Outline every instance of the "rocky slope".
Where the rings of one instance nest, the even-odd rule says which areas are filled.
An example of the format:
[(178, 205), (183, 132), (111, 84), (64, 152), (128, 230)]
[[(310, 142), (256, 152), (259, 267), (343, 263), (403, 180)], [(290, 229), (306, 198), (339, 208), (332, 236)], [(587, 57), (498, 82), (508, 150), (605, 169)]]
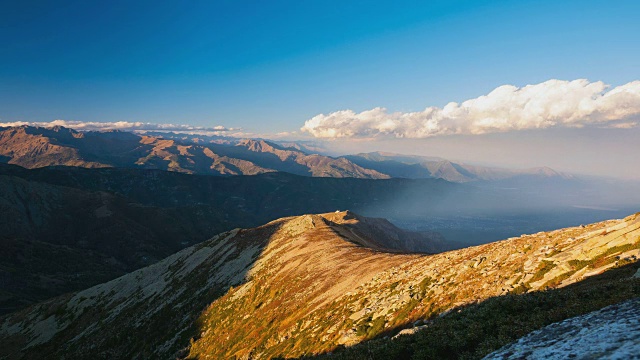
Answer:
[(90, 289), (51, 300), (0, 319), (1, 356), (12, 358), (36, 358), (44, 353), (57, 357), (90, 358), (128, 358), (141, 357), (170, 358), (177, 355), (193, 358), (258, 358), (291, 357), (332, 351), (342, 344), (352, 345), (384, 333), (394, 332), (455, 308), (479, 302), (502, 294), (525, 293), (547, 288), (565, 287), (595, 276), (615, 267), (635, 262), (640, 252), (640, 214), (617, 220), (525, 236), (480, 246), (433, 255), (397, 254), (398, 246), (405, 234), (381, 220), (366, 219), (349, 212), (338, 212), (280, 219), (258, 228), (224, 233), (202, 244), (188, 248), (156, 264)]
[(104, 167), (109, 165), (102, 163), (81, 158), (81, 152), (78, 148), (66, 145), (67, 142), (80, 142), (84, 138), (83, 134), (60, 127), (56, 127), (49, 129), (45, 129), (25, 127), (15, 127), (11, 128), (0, 128), (0, 160), (25, 167), (32, 168), (54, 165), (79, 166), (91, 168), (94, 167)]
[[(264, 162), (266, 163), (271, 162), (271, 166), (275, 169), (300, 175), (306, 175), (310, 174), (316, 177), (334, 177), (338, 178), (347, 177), (361, 178), (384, 179), (391, 177), (377, 171), (359, 166), (344, 157), (334, 158), (317, 154), (309, 154), (300, 150), (292, 148), (286, 148), (271, 142), (263, 140), (243, 139), (236, 144), (237, 148), (246, 149), (254, 154), (246, 159), (252, 159), (259, 163)], [(241, 153), (236, 156), (243, 156)]]

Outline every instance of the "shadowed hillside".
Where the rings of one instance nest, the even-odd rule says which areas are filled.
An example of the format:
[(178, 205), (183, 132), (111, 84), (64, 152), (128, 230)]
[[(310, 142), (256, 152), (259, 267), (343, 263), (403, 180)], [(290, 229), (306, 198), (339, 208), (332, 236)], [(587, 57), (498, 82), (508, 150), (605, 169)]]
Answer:
[(178, 207), (162, 207), (143, 205), (119, 195), (102, 191), (91, 191), (27, 180), (14, 176), (0, 175), (0, 264), (0, 313), (5, 313), (63, 293), (80, 290), (111, 279), (155, 262), (187, 246), (200, 242), (215, 233), (238, 225), (226, 219), (221, 209), (200, 206)]

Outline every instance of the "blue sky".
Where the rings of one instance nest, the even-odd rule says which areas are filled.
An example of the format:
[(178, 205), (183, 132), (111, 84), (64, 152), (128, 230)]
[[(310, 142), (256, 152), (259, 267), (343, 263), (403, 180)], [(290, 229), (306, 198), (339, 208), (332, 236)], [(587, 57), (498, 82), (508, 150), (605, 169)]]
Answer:
[(49, 121), (55, 119), (90, 121), (138, 121), (186, 123), (203, 126), (223, 125), (261, 132), (297, 130), (309, 117), (346, 108), (358, 111), (383, 106), (395, 111), (416, 111), (482, 95), (503, 84), (524, 85), (554, 78), (570, 80), (584, 78), (616, 85), (637, 79), (640, 72), (638, 37), (640, 33), (640, 1), (318, 1), (194, 1), (186, 2), (142, 1), (57, 1), (4, 2), (0, 9), (0, 120), (5, 121)]
[[(317, 137), (346, 136), (329, 142), (335, 153), (381, 150), (438, 156), (479, 163), (519, 167), (548, 165), (561, 170), (640, 179), (636, 156), (640, 151), (640, 43), (640, 1), (543, 0), (483, 1), (195, 1), (3, 1), (0, 10), (0, 123), (23, 122), (48, 122), (58, 119), (86, 122), (131, 122), (186, 124), (208, 128), (219, 125), (261, 135), (295, 131), (295, 136)], [(591, 112), (570, 112), (586, 104)], [(444, 106), (451, 101), (463, 104), (452, 109)], [(443, 118), (442, 122), (430, 127), (429, 121)], [(525, 107), (531, 112), (513, 116)], [(476, 99), (468, 106), (461, 102)]]

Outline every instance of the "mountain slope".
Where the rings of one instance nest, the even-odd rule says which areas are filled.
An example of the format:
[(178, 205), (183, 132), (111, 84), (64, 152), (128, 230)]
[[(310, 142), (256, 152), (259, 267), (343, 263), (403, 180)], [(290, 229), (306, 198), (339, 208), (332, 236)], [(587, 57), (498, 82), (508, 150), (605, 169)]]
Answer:
[(156, 264), (107, 283), (43, 303), (0, 319), (0, 338), (5, 345), (0, 351), (0, 355), (12, 358), (36, 358), (44, 352), (58, 357), (64, 354), (78, 358), (115, 357), (121, 358), (144, 357), (169, 358), (177, 355), (195, 358), (268, 358), (278, 356), (290, 357), (329, 351), (341, 344), (353, 344), (456, 307), (510, 292), (522, 292), (567, 285), (602, 272), (637, 254), (640, 248), (640, 214), (617, 220), (537, 234), (435, 255), (402, 254), (380, 251), (392, 247), (388, 240), (402, 235), (379, 220), (361, 218), (348, 211), (280, 219), (255, 229), (237, 230), (222, 234), (204, 243), (184, 250)]
[[(59, 332), (60, 341), (65, 342), (82, 332), (82, 337), (77, 341), (72, 341), (70, 345), (76, 348), (75, 357), (103, 356), (108, 353), (118, 357), (157, 356), (167, 357), (177, 351), (194, 332), (197, 318), (203, 306), (228, 290), (229, 286), (241, 283), (249, 270), (254, 271), (262, 262), (253, 264), (259, 255), (266, 260), (268, 251), (279, 252), (289, 239), (317, 226), (329, 232), (328, 237), (331, 242), (317, 241), (316, 245), (339, 256), (345, 251), (356, 251), (363, 262), (371, 251), (360, 247), (360, 243), (374, 244), (379, 249), (393, 248), (399, 244), (406, 233), (380, 220), (368, 219), (369, 223), (381, 223), (377, 228), (365, 228), (369, 232), (373, 231), (379, 236), (373, 240), (357, 226), (357, 218), (347, 213), (307, 216), (279, 220), (255, 229), (237, 230), (222, 234), (204, 243), (184, 250), (158, 263), (107, 283), (76, 294), (56, 299), (35, 307), (36, 312), (45, 311), (45, 322), (56, 323), (49, 333), (43, 333), (27, 342), (20, 335), (5, 337), (17, 328), (9, 324), (35, 308), (14, 314), (3, 326), (3, 343), (12, 345), (14, 351), (23, 346), (29, 347), (31, 351), (62, 354), (69, 351), (68, 347), (46, 342)], [(144, 344), (143, 339), (135, 339), (135, 345), (127, 342), (126, 338), (140, 327), (159, 330), (153, 336), (153, 346)], [(369, 273), (377, 271), (373, 266), (363, 267), (366, 263), (345, 263), (350, 271)], [(337, 294), (353, 285), (354, 279), (350, 276), (334, 282)], [(92, 320), (102, 318), (103, 327), (85, 328)], [(108, 329), (109, 336), (97, 342), (93, 331), (103, 332)], [(319, 265), (329, 274), (335, 270), (330, 263), (323, 263)], [(355, 226), (349, 228), (336, 224), (330, 226), (326, 223), (332, 220)], [(57, 307), (51, 319), (45, 307)], [(333, 226), (344, 233), (344, 238), (334, 234)], [(313, 253), (311, 245), (302, 252)], [(403, 258), (396, 258), (392, 262), (397, 265)], [(113, 346), (117, 338), (123, 346)], [(341, 256), (332, 263), (339, 266)], [(325, 236), (313, 230), (313, 236)], [(136, 316), (136, 323), (130, 322), (131, 316)], [(296, 257), (301, 254), (289, 253), (287, 256)], [(377, 258), (390, 257), (380, 253)], [(332, 249), (336, 245), (343, 249)], [(294, 271), (301, 272), (301, 268)]]
[(294, 148), (287, 148), (266, 140), (241, 139), (233, 147), (220, 145), (210, 145), (215, 152), (231, 157), (253, 162), (275, 170), (304, 176), (341, 178), (346, 177), (374, 179), (386, 179), (390, 176), (359, 166), (344, 158), (334, 158), (317, 154), (309, 154)]
[[(83, 159), (78, 149), (72, 146), (68, 146), (65, 142), (75, 142), (83, 138), (83, 134), (67, 129), (59, 127), (38, 131), (34, 131), (34, 128), (24, 127), (15, 127), (13, 128), (0, 128), (0, 159), (4, 158), (9, 163), (31, 168), (55, 165), (78, 166), (90, 168), (95, 167), (105, 167), (109, 165), (102, 163)], [(52, 137), (60, 138), (66, 140), (64, 142), (52, 140)]]

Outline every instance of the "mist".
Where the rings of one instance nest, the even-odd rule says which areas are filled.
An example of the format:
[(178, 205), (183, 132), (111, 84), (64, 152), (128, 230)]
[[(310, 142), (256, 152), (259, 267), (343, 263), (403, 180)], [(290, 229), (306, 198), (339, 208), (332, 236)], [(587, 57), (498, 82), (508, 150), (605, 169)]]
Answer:
[(567, 173), (600, 176), (631, 180), (640, 180), (640, 168), (637, 156), (640, 152), (640, 128), (624, 129), (600, 128), (528, 130), (517, 132), (476, 135), (455, 135), (435, 137), (423, 139), (374, 139), (324, 140), (324, 146), (331, 155), (343, 155), (363, 152), (382, 151), (407, 154), (442, 157), (452, 161), (478, 165), (512, 168), (527, 168), (545, 166)]
[(435, 231), (440, 233), (456, 248), (496, 241), (523, 234), (547, 231), (628, 216), (640, 210), (640, 182), (606, 179), (584, 176), (567, 179), (550, 178), (544, 179), (518, 178), (500, 181), (459, 184), (436, 193), (424, 191), (424, 186), (418, 181), (414, 185), (408, 184), (402, 190), (387, 197), (381, 196), (371, 204), (353, 210), (367, 216), (385, 217), (398, 226), (412, 231)]

